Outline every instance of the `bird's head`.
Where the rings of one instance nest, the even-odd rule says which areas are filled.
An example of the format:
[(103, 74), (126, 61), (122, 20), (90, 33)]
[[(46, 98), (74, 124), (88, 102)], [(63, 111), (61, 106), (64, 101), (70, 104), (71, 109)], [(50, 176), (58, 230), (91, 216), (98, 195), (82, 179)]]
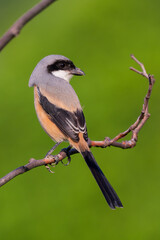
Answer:
[(84, 73), (81, 69), (76, 67), (71, 60), (61, 55), (49, 55), (41, 60), (37, 65), (33, 71), (29, 81), (29, 85), (30, 87), (34, 85), (36, 85), (36, 81), (40, 81), (40, 80), (43, 76), (43, 79), (47, 77), (46, 73), (47, 74), (49, 74), (48, 76), (52, 75), (53, 77), (60, 78), (69, 82), (73, 75), (81, 76), (85, 74)]

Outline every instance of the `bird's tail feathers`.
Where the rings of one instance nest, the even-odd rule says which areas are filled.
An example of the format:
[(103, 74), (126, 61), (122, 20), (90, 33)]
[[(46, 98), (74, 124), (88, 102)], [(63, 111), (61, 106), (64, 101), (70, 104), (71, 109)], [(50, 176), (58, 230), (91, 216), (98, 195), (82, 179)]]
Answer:
[(104, 175), (102, 171), (98, 165), (93, 155), (90, 151), (85, 151), (80, 153), (82, 154), (82, 155), (91, 171), (101, 190), (106, 200), (110, 207), (110, 208), (115, 209), (116, 207), (120, 207), (122, 208), (123, 206), (119, 198), (111, 185)]

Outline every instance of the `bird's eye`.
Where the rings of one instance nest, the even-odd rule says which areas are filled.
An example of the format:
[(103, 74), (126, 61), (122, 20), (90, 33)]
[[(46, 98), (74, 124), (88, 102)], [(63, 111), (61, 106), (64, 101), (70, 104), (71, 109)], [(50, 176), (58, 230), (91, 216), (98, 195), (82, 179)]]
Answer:
[(65, 67), (65, 63), (59, 63), (58, 66), (61, 70), (62, 69)]

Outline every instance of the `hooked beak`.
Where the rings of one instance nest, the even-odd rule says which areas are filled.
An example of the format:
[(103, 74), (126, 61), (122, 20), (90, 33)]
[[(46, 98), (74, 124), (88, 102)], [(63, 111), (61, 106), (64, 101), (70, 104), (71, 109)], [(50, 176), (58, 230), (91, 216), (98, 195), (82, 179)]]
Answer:
[(81, 76), (86, 74), (79, 68), (75, 68), (71, 70), (70, 73), (74, 75)]

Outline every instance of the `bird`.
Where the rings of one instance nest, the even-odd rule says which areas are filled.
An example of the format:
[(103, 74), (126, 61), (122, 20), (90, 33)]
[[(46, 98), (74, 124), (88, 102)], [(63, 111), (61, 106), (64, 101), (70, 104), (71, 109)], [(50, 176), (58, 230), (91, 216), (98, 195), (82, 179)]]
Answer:
[[(79, 99), (76, 93), (70, 83), (71, 78), (75, 75), (77, 76), (81, 76), (85, 75), (81, 69), (76, 67), (72, 61), (68, 58), (64, 56), (60, 55), (50, 55), (45, 57), (37, 64), (32, 73), (29, 80), (29, 87), (34, 87), (34, 104), (37, 116), (39, 121), (41, 125), (44, 130), (56, 144), (56, 146), (65, 141), (69, 142), (70, 146), (74, 148), (81, 154), (88, 166), (104, 196), (108, 204), (111, 209), (122, 208), (123, 206), (118, 196), (113, 188), (103, 173), (96, 161), (88, 145), (88, 136), (85, 118)], [(48, 152), (48, 156), (53, 149)]]

